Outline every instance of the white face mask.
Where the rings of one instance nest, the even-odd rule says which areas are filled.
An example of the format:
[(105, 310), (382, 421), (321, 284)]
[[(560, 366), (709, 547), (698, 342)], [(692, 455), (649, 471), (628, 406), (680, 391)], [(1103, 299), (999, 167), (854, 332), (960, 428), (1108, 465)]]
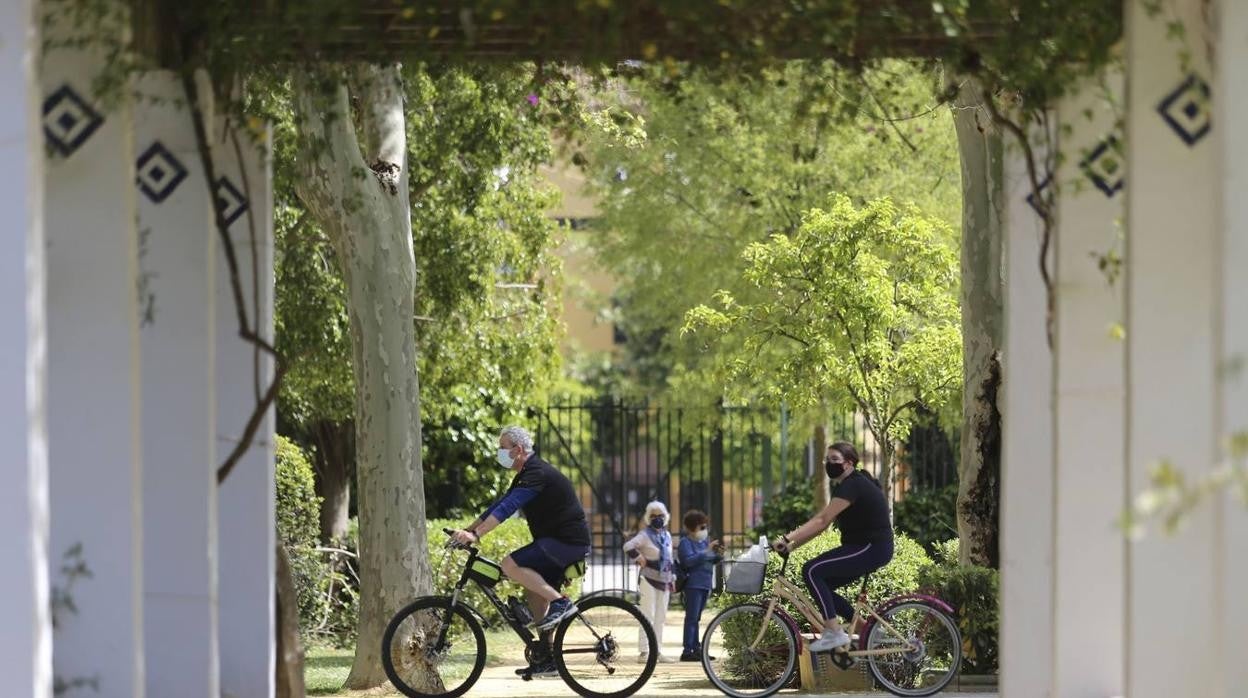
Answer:
[(513, 468), (514, 460), (510, 454), (510, 449), (499, 448), (497, 452), (497, 461), (502, 468), (509, 469)]
[(707, 539), (709, 531), (705, 529), (701, 529), (693, 533), (692, 538), (697, 541), (701, 542)]

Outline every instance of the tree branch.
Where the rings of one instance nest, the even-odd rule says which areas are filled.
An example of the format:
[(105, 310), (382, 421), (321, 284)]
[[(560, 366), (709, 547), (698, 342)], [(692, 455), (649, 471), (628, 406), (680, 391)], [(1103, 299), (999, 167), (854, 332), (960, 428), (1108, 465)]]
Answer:
[(273, 380), (254, 408), (245, 425), (241, 438), (217, 470), (218, 485), (226, 479), (241, 458), (252, 445), (255, 435), (266, 413), (275, 400), (286, 368), (281, 356), (274, 347), (257, 333), (248, 320), (236, 254), (222, 208), (216, 205), (217, 198), (215, 188), (217, 176), (193, 69), (188, 64), (181, 76), (196, 138), (202, 168), (217, 231), (229, 272), (230, 285), (239, 327), (238, 336), (273, 357), (274, 365)]

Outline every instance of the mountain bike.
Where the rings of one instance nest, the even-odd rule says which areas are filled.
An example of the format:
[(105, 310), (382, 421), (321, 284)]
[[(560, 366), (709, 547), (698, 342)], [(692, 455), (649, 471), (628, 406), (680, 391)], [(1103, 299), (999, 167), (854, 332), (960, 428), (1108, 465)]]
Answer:
[[(869, 603), (866, 591), (869, 576), (864, 578), (854, 606), (854, 616), (850, 624), (851, 644), (830, 652), (831, 663), (843, 670), (864, 659), (877, 684), (897, 696), (930, 696), (944, 689), (957, 673), (962, 657), (962, 641), (950, 606), (936, 597), (912, 593), (892, 598), (875, 608)], [(761, 698), (775, 693), (795, 680), (798, 657), (807, 638), (800, 632), (798, 622), (780, 602), (788, 601), (817, 633), (823, 629), (822, 614), (804, 591), (785, 577), (790, 557), (782, 553), (783, 564), (764, 603), (737, 604), (718, 614), (709, 624), (703, 639), (702, 664), (708, 677), (716, 687), (733, 698)], [(754, 565), (758, 568), (733, 569), (728, 576), (728, 592), (756, 594), (762, 590), (765, 562), (734, 562), (732, 566)]]
[[(534, 634), (527, 626), (534, 620), (523, 600), (515, 596), (504, 603), (494, 589), (503, 577), (501, 566), (481, 555), (475, 546), (451, 543), (447, 542), (447, 561), (452, 550), (469, 552), (461, 574), (450, 595), (420, 597), (402, 609), (391, 620), (382, 637), (382, 666), (395, 688), (410, 698), (455, 698), (464, 694), (480, 679), (486, 663), (485, 617), (463, 599), (469, 581), (477, 586), (513, 632), (523, 640), (530, 668), (517, 673), (525, 680), (532, 680), (531, 666), (553, 659), (561, 679), (579, 695), (589, 698), (626, 698), (641, 688), (653, 673), (659, 652), (653, 629), (637, 607), (611, 595), (578, 600), (578, 610), (564, 618), (553, 630)], [(582, 562), (565, 572), (565, 583), (585, 573)], [(644, 652), (647, 661), (637, 662)], [(443, 529), (449, 537), (454, 531)]]

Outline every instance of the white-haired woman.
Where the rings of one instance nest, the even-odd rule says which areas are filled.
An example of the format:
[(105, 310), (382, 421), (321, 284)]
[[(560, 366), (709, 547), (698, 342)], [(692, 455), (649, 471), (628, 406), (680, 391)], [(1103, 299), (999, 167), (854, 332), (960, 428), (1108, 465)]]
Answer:
[[(677, 660), (662, 653), (663, 632), (668, 604), (675, 580), (673, 540), (667, 526), (671, 516), (663, 502), (653, 501), (647, 505), (639, 533), (623, 545), (625, 553), (641, 567), (641, 579), (639, 583), (640, 609), (653, 627), (659, 655), (657, 659), (661, 662), (673, 662)], [(645, 647), (644, 637), (639, 633), (639, 647)], [(639, 655), (639, 663), (647, 662), (647, 654)]]

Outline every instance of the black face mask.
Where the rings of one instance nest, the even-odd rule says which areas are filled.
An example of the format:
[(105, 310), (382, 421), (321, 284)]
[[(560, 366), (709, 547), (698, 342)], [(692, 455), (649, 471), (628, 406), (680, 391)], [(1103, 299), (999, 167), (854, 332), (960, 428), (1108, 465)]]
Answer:
[(845, 462), (840, 462), (836, 463), (825, 460), (825, 470), (829, 478), (835, 479), (840, 477), (845, 471), (849, 464)]

